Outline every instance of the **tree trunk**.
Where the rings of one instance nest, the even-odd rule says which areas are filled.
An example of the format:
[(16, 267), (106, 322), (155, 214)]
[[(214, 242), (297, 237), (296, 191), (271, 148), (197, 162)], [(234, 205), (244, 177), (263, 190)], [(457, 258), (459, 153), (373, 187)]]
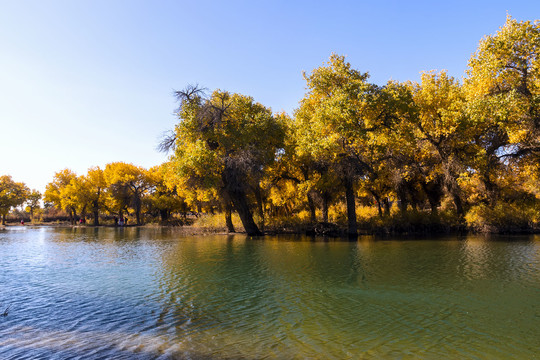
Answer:
[(71, 225), (74, 225), (75, 224), (77, 215), (75, 210), (73, 209), (72, 208), (69, 212), (70, 222)]
[(461, 220), (463, 218), (465, 214), (464, 213), (463, 203), (460, 196), (457, 194), (453, 193), (452, 196), (454, 204), (455, 205), (457, 214)]
[(499, 198), (498, 190), (496, 185), (495, 183), (491, 181), (490, 177), (489, 170), (486, 171), (488, 171), (482, 178), (482, 183), (483, 181), (485, 187), (488, 200), (490, 206), (495, 206), (498, 198)]
[(135, 200), (136, 210), (136, 223), (137, 225), (141, 225), (141, 220), (140, 216), (141, 210), (141, 200), (138, 196)]
[(99, 207), (98, 202), (99, 201), (95, 200), (92, 205), (93, 205), (93, 220), (94, 226), (99, 226)]
[(378, 213), (379, 217), (382, 218), (383, 216), (381, 200), (379, 195), (373, 191), (370, 191), (373, 196), (375, 200), (377, 205)]
[(159, 210), (161, 222), (163, 223), (167, 221), (169, 217), (169, 211), (166, 209), (161, 209)]
[(81, 218), (83, 222), (84, 225), (86, 222), (86, 205), (85, 205), (82, 210), (81, 213)]
[(221, 175), (224, 185), (224, 189), (232, 202), (236, 211), (239, 215), (246, 233), (250, 236), (259, 236), (263, 235), (255, 223), (252, 214), (243, 185), (243, 181), (239, 176), (236, 169), (232, 167), (226, 166)]
[(253, 219), (252, 214), (247, 201), (246, 194), (241, 191), (234, 191), (236, 192), (229, 193), (229, 195), (237, 212), (239, 215), (243, 225), (246, 232), (249, 236), (258, 236), (263, 235), (255, 223)]
[(379, 217), (382, 218), (383, 216), (382, 206), (381, 202), (379, 198), (376, 198), (376, 200), (378, 212)]
[(316, 212), (315, 205), (312, 194), (309, 191), (307, 194), (308, 204), (310, 212), (310, 219), (311, 223), (315, 223), (316, 221)]
[(2, 225), (5, 225), (6, 215), (4, 214), (2, 214)]
[(225, 205), (225, 218), (227, 229), (229, 233), (234, 233), (235, 231), (235, 229), (232, 220), (232, 207), (230, 202), (228, 200)]
[(460, 190), (459, 186), (456, 181), (454, 176), (454, 178), (450, 178), (446, 185), (447, 189), (451, 196), (455, 206), (457, 214), (461, 220), (463, 218), (465, 214), (463, 204), (463, 202), (460, 195)]
[(403, 214), (406, 212), (408, 204), (407, 193), (405, 187), (403, 183), (400, 183), (397, 188), (397, 191), (396, 191), (399, 202), (399, 208), (401, 213)]
[(422, 186), (428, 198), (428, 201), (430, 205), (432, 215), (437, 215), (438, 211), (438, 206), (440, 205), (440, 201), (442, 196), (442, 191), (440, 191), (439, 187), (440, 186), (436, 184), (432, 184), (422, 183)]
[(353, 182), (348, 179), (345, 181), (346, 197), (347, 210), (348, 220), (348, 237), (357, 237), (358, 234), (357, 231), (356, 206)]
[(385, 197), (383, 201), (384, 207), (384, 212), (385, 216), (389, 216), (390, 214), (390, 204), (388, 198), (389, 197)]
[(94, 208), (93, 213), (93, 222), (94, 226), (99, 226), (99, 214), (98, 210)]
[(255, 188), (255, 197), (256, 197), (258, 213), (260, 218), (260, 229), (263, 233), (264, 231), (265, 225), (265, 221), (264, 210), (262, 193), (259, 185), (258, 184)]
[(329, 219), (328, 216), (329, 200), (330, 196), (329, 196), (328, 192), (324, 191), (322, 194), (322, 219), (323, 223), (328, 223)]

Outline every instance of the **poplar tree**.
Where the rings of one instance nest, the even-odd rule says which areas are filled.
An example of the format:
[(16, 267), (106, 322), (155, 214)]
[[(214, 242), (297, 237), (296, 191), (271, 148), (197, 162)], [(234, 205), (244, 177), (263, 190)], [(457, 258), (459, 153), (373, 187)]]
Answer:
[(180, 121), (176, 128), (171, 145), (175, 151), (170, 163), (181, 182), (194, 188), (211, 189), (227, 203), (232, 202), (248, 235), (262, 235), (261, 231), (253, 219), (252, 206), (249, 195), (256, 196), (265, 168), (274, 162), (278, 149), (283, 147), (284, 128), (282, 124), (274, 118), (270, 109), (254, 101), (251, 97), (220, 90), (216, 90), (208, 97), (198, 87), (190, 87), (176, 93), (180, 103), (178, 114)]

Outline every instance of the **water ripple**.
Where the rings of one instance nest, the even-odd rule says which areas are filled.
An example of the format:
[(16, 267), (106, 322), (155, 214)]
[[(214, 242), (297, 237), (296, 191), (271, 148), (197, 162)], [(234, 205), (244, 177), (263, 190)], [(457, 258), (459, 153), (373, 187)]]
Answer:
[(540, 345), (538, 331), (540, 316), (540, 244), (537, 240), (492, 242), (479, 238), (437, 241), (361, 241), (357, 243), (328, 243), (268, 238), (263, 241), (250, 241), (242, 237), (189, 237), (148, 229), (76, 229), (27, 228), (0, 234), (0, 280), (0, 308), (11, 305), (8, 316), (0, 318), (0, 359), (293, 359), (376, 359), (535, 358)]

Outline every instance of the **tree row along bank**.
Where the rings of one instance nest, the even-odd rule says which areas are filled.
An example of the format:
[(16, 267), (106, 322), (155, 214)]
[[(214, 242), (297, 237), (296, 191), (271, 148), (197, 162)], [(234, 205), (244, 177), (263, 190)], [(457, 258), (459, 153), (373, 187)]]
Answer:
[[(370, 83), (368, 74), (355, 69), (341, 56), (333, 54), (327, 62), (305, 75), (307, 92), (292, 115), (275, 113), (249, 96), (218, 90), (209, 92), (194, 85), (177, 92), (179, 122), (159, 146), (171, 155), (166, 163), (148, 170), (131, 164), (111, 163), (103, 169), (96, 167), (79, 176), (67, 169), (58, 172), (44, 193), (45, 211), (63, 211), (72, 220), (89, 217), (98, 226), (101, 216), (123, 218), (128, 214), (135, 224), (151, 221), (186, 223), (194, 220), (188, 214), (211, 214), (196, 219), (206, 226), (224, 227), (233, 232), (241, 226), (250, 235), (260, 235), (266, 230), (341, 233), (354, 236), (359, 232), (441, 232), (467, 229), (486, 232), (537, 231), (540, 221), (540, 22), (520, 22), (509, 17), (497, 33), (483, 38), (469, 61), (466, 78), (461, 83), (443, 71), (422, 73), (420, 83), (389, 81), (384, 87)], [(0, 210), (3, 217), (25, 202), (31, 204), (29, 189), (5, 176), (0, 180)]]

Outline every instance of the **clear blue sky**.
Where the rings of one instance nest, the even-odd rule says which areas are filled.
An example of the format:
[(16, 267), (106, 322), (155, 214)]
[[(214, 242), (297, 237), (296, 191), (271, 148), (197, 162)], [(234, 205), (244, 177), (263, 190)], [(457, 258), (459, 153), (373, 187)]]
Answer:
[(275, 111), (284, 110), (291, 114), (306, 90), (301, 71), (309, 71), (325, 62), (332, 52), (345, 55), (355, 68), (371, 73), (371, 81), (381, 85), (390, 80), (418, 80), (421, 70), (444, 69), (457, 78), (462, 78), (469, 58), (484, 35), (493, 33), (504, 24), (507, 12), (519, 20), (540, 19), (540, 1), (235, 1), (35, 0), (0, 0), (0, 175), (7, 174), (42, 192), (55, 172), (67, 167), (81, 175), (91, 166), (103, 166), (109, 162), (124, 161), (151, 168), (167, 159), (155, 150), (161, 134), (178, 122), (174, 115), (176, 104), (171, 92), (191, 83), (198, 83), (210, 89), (220, 88), (249, 95)]

